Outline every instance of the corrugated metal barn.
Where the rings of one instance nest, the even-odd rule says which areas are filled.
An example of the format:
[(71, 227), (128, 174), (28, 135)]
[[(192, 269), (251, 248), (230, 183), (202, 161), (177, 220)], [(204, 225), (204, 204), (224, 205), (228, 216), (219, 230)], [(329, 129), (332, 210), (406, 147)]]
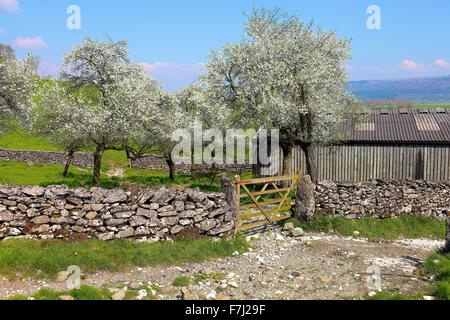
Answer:
[[(365, 121), (354, 127), (343, 128), (348, 138), (346, 142), (337, 145), (317, 147), (316, 158), (319, 181), (364, 182), (373, 179), (423, 180), (436, 181), (450, 181), (450, 109), (436, 109), (365, 110)], [(306, 167), (304, 155), (300, 148), (295, 148), (291, 167), (292, 173), (300, 170), (304, 172)], [(282, 169), (282, 162), (274, 156), (274, 168)]]

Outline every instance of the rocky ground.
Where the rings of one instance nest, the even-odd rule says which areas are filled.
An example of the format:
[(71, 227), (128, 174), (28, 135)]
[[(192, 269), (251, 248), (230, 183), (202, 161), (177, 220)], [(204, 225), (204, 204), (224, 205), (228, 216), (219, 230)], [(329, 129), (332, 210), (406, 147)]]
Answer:
[[(214, 261), (172, 267), (136, 268), (120, 273), (102, 272), (84, 275), (81, 283), (99, 287), (107, 287), (115, 293), (115, 299), (123, 299), (127, 291), (135, 290), (138, 298), (171, 299), (333, 299), (361, 299), (374, 293), (374, 287), (370, 285), (370, 267), (379, 266), (381, 273), (381, 291), (397, 290), (408, 295), (424, 292), (431, 282), (421, 271), (420, 264), (432, 251), (445, 243), (431, 240), (369, 241), (365, 239), (345, 238), (321, 234), (309, 235), (297, 238), (290, 237), (278, 230), (274, 230), (250, 239), (252, 247), (251, 252)], [(63, 290), (67, 290), (65, 281), (41, 281), (25, 279), (12, 282), (6, 279), (0, 278), (0, 299), (15, 295), (30, 295), (40, 288), (47, 287)], [(173, 285), (175, 279), (181, 280), (190, 281), (190, 286), (178, 287)]]

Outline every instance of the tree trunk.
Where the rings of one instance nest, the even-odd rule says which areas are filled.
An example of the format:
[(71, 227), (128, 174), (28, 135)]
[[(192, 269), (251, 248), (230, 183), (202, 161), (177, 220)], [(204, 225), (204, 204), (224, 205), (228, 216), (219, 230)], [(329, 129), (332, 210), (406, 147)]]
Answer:
[(94, 187), (100, 187), (101, 185), (101, 179), (100, 174), (101, 176), (101, 171), (102, 159), (104, 151), (104, 147), (99, 146), (98, 145), (94, 154), (94, 162), (93, 175), (93, 179), (92, 183)]
[(66, 162), (63, 173), (63, 177), (65, 177), (66, 178), (68, 174), (70, 165), (71, 165), (75, 151), (73, 150), (69, 150), (67, 156)]
[(316, 153), (315, 154), (316, 150), (314, 145), (310, 143), (306, 143), (308, 144), (301, 144), (300, 146), (303, 151), (305, 155), (306, 163), (306, 174), (310, 176), (311, 177), (311, 181), (315, 184), (317, 184), (318, 180), (317, 168), (316, 163), (315, 157)]
[(171, 156), (172, 155), (168, 155), (167, 157), (166, 155), (166, 162), (169, 168), (169, 179), (171, 182), (175, 182), (175, 173), (176, 169), (175, 168), (175, 164)]

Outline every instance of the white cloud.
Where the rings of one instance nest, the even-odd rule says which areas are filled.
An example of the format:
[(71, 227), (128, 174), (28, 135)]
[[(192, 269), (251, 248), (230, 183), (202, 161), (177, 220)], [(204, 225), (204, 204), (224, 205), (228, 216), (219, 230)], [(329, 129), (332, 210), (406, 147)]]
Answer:
[(2, 36), (6, 34), (6, 30), (2, 28), (0, 28), (0, 36)]
[(20, 11), (20, 6), (17, 0), (0, 0), (0, 9), (3, 9), (9, 12), (16, 12)]
[(450, 62), (447, 61), (443, 59), (438, 59), (435, 61), (435, 65), (440, 68), (446, 69), (450, 69)]
[(183, 64), (171, 62), (157, 62), (153, 64), (147, 63), (141, 63), (153, 78), (163, 83), (168, 90), (175, 91), (181, 88), (186, 85), (191, 83), (197, 80), (198, 76), (205, 71), (205, 64), (201, 63)]
[(405, 70), (412, 71), (420, 71), (424, 70), (425, 66), (424, 64), (417, 63), (411, 60), (405, 60), (401, 63), (400, 67)]
[(48, 49), (48, 47), (42, 37), (36, 37), (32, 38), (28, 37), (18, 37), (13, 43), (14, 43), (14, 45), (20, 48), (26, 49), (39, 50), (44, 50)]

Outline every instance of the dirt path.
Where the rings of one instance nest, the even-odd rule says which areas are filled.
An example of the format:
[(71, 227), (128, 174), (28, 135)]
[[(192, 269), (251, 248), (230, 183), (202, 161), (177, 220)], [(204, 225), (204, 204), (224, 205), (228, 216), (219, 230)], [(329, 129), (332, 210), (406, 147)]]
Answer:
[[(154, 292), (157, 299), (180, 299), (180, 288), (172, 286), (174, 278), (181, 276), (195, 276), (202, 272), (209, 277), (183, 290), (183, 294), (188, 298), (252, 299), (361, 299), (373, 290), (366, 285), (370, 277), (366, 274), (369, 266), (378, 265), (381, 270), (381, 285), (383, 291), (396, 289), (406, 294), (412, 294), (425, 291), (430, 281), (421, 275), (419, 265), (431, 252), (443, 244), (443, 242), (430, 240), (407, 240), (379, 243), (358, 239), (321, 235), (308, 236), (297, 240), (285, 236), (274, 230), (251, 241), (253, 249), (248, 253), (214, 261), (185, 265), (180, 267), (138, 268), (121, 273), (100, 272), (86, 276), (82, 283), (98, 287), (105, 286), (132, 287), (143, 284), (160, 288)], [(65, 289), (65, 283), (29, 280), (11, 282), (0, 278), (0, 298), (19, 294), (30, 295), (38, 289), (44, 287), (50, 287), (56, 289)]]

